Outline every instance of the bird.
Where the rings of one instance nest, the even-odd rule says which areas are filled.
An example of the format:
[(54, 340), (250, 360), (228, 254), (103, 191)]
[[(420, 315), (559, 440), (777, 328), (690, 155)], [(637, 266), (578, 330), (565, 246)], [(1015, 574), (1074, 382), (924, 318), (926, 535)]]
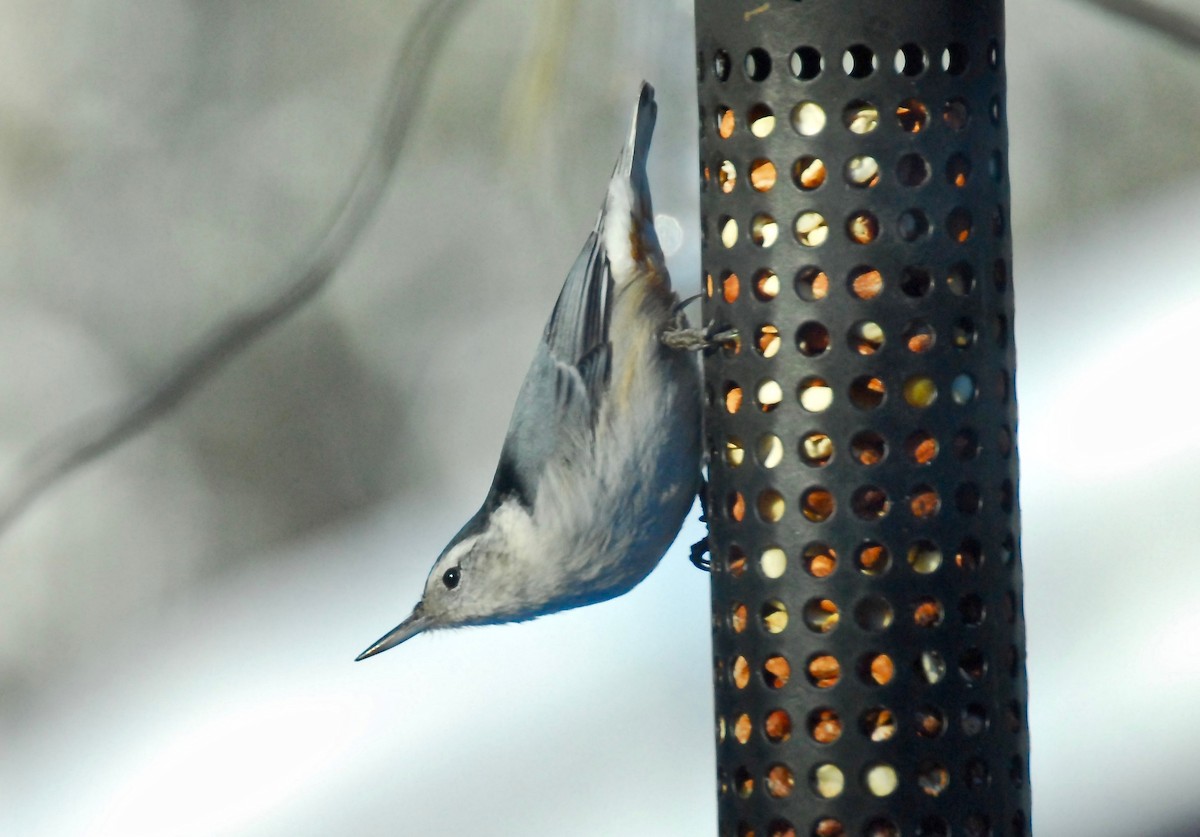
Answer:
[(610, 599), (630, 591), (655, 568), (679, 531), (702, 485), (702, 381), (698, 350), (712, 344), (707, 331), (689, 328), (672, 285), (655, 231), (646, 163), (657, 113), (653, 86), (643, 81), (628, 136), (617, 159), (596, 224), (564, 282), (518, 396), (489, 491), (480, 508), (452, 538), (433, 563), (421, 598), (408, 617), (355, 658), (359, 661), (374, 656), (424, 632), (466, 626), (517, 622)]

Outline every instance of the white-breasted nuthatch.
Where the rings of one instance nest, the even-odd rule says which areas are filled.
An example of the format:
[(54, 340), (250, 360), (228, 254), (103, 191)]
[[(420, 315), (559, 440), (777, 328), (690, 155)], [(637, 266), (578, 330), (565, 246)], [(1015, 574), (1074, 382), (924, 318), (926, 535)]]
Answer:
[(565, 281), (519, 395), (489, 493), (482, 506), (442, 551), (428, 576), (422, 598), (410, 616), (359, 655), (359, 661), (393, 647), (419, 633), (440, 628), (512, 622), (606, 600), (629, 591), (652, 571), (678, 533), (701, 484), (701, 378), (697, 355), (679, 346), (700, 347), (705, 342), (701, 334), (685, 331), (656, 235), (645, 165), (656, 116), (652, 86), (643, 84), (629, 136), (615, 167), (598, 221)]

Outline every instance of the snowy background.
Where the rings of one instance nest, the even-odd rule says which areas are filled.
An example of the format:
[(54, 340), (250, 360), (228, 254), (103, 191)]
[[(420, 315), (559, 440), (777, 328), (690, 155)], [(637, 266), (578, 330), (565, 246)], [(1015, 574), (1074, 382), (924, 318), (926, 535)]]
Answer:
[[(669, 259), (680, 288), (697, 285), (695, 102), (690, 3), (477, 0), (462, 17), (436, 67), (404, 158), (377, 216), (324, 296), (240, 358), (168, 420), (55, 488), (0, 539), (0, 835), (713, 834), (715, 824), (707, 583), (685, 560), (695, 521), (650, 579), (626, 598), (530, 624), (427, 636), (365, 665), (351, 659), (409, 611), (433, 556), (484, 496), (511, 404), (542, 323), (592, 221), (640, 79), (655, 83), (661, 108), (651, 167), (657, 209), (684, 231)], [(1200, 269), (1194, 257), (1200, 213), (1200, 56), (1068, 0), (1009, 0), (1008, 65), (1035, 830), (1044, 837), (1197, 834), (1200, 737), (1189, 722), (1200, 697), (1200, 476), (1194, 341), (1200, 319)], [(319, 229), (360, 155), (395, 51), (412, 16), (412, 3), (279, 0), (0, 0), (0, 469), (47, 433), (134, 392), (225, 314), (260, 296)]]

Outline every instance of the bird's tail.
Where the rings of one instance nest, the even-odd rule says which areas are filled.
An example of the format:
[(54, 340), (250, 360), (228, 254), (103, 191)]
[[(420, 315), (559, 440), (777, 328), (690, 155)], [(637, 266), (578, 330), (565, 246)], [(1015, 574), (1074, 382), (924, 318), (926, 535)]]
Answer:
[(635, 278), (644, 278), (669, 288), (669, 282), (662, 253), (654, 229), (654, 219), (646, 168), (646, 162), (657, 116), (653, 86), (643, 81), (628, 137), (616, 163), (598, 226), (612, 269), (614, 283), (618, 288)]
[(657, 106), (654, 96), (654, 88), (643, 80), (628, 138), (615, 167), (614, 177), (628, 177), (640, 171), (644, 178), (646, 161), (657, 117)]

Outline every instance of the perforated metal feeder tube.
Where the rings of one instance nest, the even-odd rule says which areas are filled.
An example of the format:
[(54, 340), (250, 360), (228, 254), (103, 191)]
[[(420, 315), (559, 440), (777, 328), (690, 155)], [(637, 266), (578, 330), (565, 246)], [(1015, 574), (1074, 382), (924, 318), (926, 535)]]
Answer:
[(740, 337), (705, 358), (708, 446), (720, 834), (743, 836), (1024, 835), (1030, 831), (1025, 656), (1017, 494), (1016, 420), (1002, 3), (997, 0), (785, 0), (763, 4), (696, 0), (706, 320), (736, 328)]

